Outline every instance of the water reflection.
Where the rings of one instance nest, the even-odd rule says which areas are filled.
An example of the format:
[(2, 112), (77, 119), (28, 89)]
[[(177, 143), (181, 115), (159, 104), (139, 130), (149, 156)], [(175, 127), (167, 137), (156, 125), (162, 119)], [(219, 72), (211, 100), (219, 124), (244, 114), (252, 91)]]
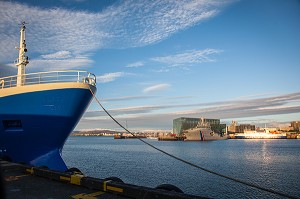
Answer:
[[(194, 168), (162, 154), (145, 145), (138, 140), (114, 140), (113, 138), (77, 137), (70, 137), (65, 146), (63, 152), (63, 158), (69, 166), (80, 168), (86, 175), (102, 178), (113, 176), (119, 176), (124, 182), (145, 186), (155, 187), (160, 184), (164, 183), (168, 183), (176, 185), (187, 193), (192, 194), (216, 198), (238, 198), (242, 197), (261, 198), (276, 198), (275, 195), (241, 185)], [(297, 184), (300, 175), (295, 169), (300, 167), (299, 154), (300, 144), (300, 140), (234, 140), (203, 142), (161, 142), (153, 140), (149, 140), (153, 145), (170, 153), (208, 169), (270, 188), (291, 194), (291, 195), (300, 196), (300, 191)]]

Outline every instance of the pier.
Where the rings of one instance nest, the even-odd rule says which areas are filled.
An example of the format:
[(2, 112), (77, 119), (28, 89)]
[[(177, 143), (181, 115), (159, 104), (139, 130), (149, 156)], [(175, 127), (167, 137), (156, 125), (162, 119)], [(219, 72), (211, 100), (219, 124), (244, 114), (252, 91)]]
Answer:
[(154, 188), (145, 187), (114, 181), (111, 179), (101, 179), (85, 176), (79, 173), (66, 173), (49, 170), (45, 168), (34, 167), (0, 160), (0, 170), (4, 179), (0, 179), (4, 182), (4, 193), (7, 199), (18, 199), (29, 198), (34, 199), (47, 198), (66, 199), (64, 198), (85, 199), (95, 199), (99, 198), (106, 199), (117, 198), (115, 199), (132, 198), (141, 198), (150, 199), (154, 198), (175, 199), (204, 198), (203, 197), (195, 196), (177, 192)]

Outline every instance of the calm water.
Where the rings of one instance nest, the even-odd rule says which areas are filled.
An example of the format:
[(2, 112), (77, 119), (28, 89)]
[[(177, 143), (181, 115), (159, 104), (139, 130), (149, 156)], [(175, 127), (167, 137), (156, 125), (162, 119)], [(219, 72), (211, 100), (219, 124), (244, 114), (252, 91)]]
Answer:
[[(63, 158), (69, 167), (78, 167), (85, 175), (94, 177), (103, 178), (114, 176), (121, 178), (124, 182), (143, 186), (154, 187), (164, 183), (176, 185), (186, 193), (196, 195), (217, 198), (283, 198), (273, 194), (258, 190), (205, 172), (175, 160), (151, 148), (140, 141), (135, 139), (123, 139), (115, 140), (111, 137), (70, 137), (65, 144), (63, 151)], [(234, 140), (203, 142), (168, 142), (152, 140), (147, 139), (147, 141), (161, 149), (189, 161), (202, 167), (233, 177), (292, 195), (300, 198), (300, 140)]]

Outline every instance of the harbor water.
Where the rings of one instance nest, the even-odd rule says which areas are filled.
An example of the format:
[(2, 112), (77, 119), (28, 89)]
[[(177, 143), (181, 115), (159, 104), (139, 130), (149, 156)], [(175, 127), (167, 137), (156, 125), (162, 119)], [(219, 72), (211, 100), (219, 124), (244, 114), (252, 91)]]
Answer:
[[(127, 183), (150, 187), (154, 187), (166, 183), (175, 185), (184, 191), (184, 193), (208, 197), (217, 198), (283, 198), (280, 196), (240, 184), (206, 172), (198, 169), (174, 159), (146, 145), (137, 139), (113, 139), (113, 137), (69, 137), (64, 147), (62, 155), (68, 167), (76, 167), (82, 171), (85, 175), (100, 178), (104, 178), (113, 176), (118, 177)], [(258, 185), (265, 188), (271, 189), (291, 195), (300, 198), (300, 187), (299, 183), (300, 175), (300, 140), (283, 139), (273, 140), (229, 140), (202, 142), (187, 142), (179, 141), (175, 142), (144, 139), (149, 143), (167, 152), (197, 165), (216, 172)]]

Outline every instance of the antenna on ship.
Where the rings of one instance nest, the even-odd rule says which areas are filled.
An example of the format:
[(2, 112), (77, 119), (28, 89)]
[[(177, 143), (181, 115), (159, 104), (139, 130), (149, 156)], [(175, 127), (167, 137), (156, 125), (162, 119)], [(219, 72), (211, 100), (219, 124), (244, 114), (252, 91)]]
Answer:
[(26, 49), (25, 34), (25, 28), (26, 30), (25, 24), (28, 24), (23, 21), (20, 25), (21, 25), (20, 36), (20, 45), (18, 49), (17, 47), (15, 48), (19, 50), (19, 56), (15, 63), (18, 68), (17, 85), (17, 86), (21, 86), (24, 85), (25, 81), (25, 66), (29, 63), (28, 58), (28, 56), (26, 56), (27, 48)]

